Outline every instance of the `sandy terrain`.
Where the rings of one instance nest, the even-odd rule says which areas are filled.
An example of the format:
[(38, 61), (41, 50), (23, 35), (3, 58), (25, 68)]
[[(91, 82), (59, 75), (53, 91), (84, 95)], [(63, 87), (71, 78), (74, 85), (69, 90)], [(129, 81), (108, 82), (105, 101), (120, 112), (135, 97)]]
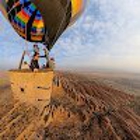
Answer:
[[(0, 114), (0, 140), (16, 140), (14, 139), (23, 140), (100, 140), (140, 140), (140, 98), (133, 95), (134, 94), (138, 95), (139, 87), (139, 78), (134, 76), (128, 76), (120, 75), (115, 76), (111, 75), (95, 73), (85, 74), (77, 74), (66, 72), (59, 72), (55, 75), (60, 79), (61, 83), (58, 87), (56, 86), (53, 87), (52, 99), (49, 107), (44, 107), (45, 113), (40, 113), (38, 109), (26, 103), (22, 104), (17, 101), (14, 101), (10, 88), (7, 75), (5, 74), (0, 74)], [(127, 89), (129, 86), (130, 85), (131, 89)], [(133, 90), (132, 94), (128, 94)]]
[(140, 74), (128, 73), (111, 72), (83, 72), (82, 75), (86, 75), (84, 76), (90, 80), (95, 80), (102, 83), (103, 84), (107, 84), (105, 85), (112, 86), (114, 88), (119, 89), (127, 93), (131, 94), (138, 95), (140, 96)]

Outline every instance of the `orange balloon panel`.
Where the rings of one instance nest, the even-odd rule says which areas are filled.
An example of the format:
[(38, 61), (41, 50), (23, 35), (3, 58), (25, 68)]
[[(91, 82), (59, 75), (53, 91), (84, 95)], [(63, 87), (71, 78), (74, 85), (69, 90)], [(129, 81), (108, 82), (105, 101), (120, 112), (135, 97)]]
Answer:
[(71, 0), (72, 4), (72, 17), (79, 13), (82, 9), (83, 5), (83, 0)]
[(71, 25), (80, 17), (84, 10), (85, 9), (87, 0), (71, 0), (72, 6), (72, 15), (70, 25)]

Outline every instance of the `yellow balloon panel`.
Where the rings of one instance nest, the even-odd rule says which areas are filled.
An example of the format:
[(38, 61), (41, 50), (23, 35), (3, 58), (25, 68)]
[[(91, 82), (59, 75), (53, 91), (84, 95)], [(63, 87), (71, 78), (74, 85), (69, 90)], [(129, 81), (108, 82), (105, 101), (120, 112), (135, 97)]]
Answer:
[(72, 17), (73, 17), (81, 11), (83, 6), (83, 0), (71, 0), (72, 4)]
[(84, 10), (85, 9), (87, 0), (71, 0), (72, 6), (72, 16), (70, 25), (71, 25), (80, 17)]

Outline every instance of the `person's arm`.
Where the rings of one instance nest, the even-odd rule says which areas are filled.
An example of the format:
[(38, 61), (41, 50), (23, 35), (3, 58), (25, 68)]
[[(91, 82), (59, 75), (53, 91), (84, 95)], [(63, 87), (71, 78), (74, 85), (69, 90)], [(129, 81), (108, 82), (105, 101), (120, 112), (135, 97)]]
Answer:
[(38, 57), (43, 58), (47, 56), (45, 55), (43, 55)]

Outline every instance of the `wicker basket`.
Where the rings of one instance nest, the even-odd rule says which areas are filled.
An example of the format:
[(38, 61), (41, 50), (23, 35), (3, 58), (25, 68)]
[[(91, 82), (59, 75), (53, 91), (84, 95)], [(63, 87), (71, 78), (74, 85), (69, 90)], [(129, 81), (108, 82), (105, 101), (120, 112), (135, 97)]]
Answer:
[(46, 70), (42, 71), (42, 70), (37, 72), (33, 72), (29, 70), (13, 70), (9, 71), (11, 86), (13, 93), (14, 99), (19, 101), (22, 102), (28, 102), (33, 104), (39, 102), (44, 101), (50, 103), (50, 101), (52, 90), (52, 84), (54, 72), (50, 70)]

